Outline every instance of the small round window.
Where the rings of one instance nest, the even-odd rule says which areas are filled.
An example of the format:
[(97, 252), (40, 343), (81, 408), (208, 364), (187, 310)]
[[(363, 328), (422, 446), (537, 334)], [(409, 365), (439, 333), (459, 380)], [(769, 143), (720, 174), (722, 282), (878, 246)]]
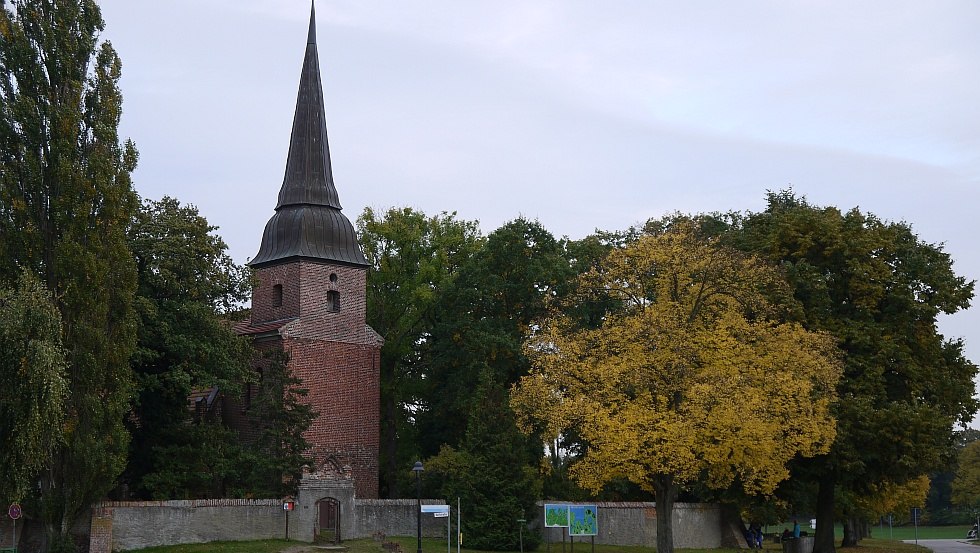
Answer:
[(338, 278), (336, 273), (331, 273), (329, 277), (330, 282), (335, 283), (337, 282), (337, 278)]

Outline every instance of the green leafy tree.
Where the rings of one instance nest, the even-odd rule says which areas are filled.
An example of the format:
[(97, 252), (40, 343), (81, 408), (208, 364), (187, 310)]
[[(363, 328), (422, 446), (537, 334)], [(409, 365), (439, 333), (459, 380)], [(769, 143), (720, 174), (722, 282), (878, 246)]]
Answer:
[(62, 444), (43, 473), (28, 509), (42, 518), (49, 538), (64, 542), (77, 515), (110, 489), (124, 466), (129, 439), (122, 422), (131, 397), (131, 373), (128, 363), (135, 344), (135, 327), (132, 307), (137, 275), (124, 232), (138, 206), (129, 176), (138, 158), (132, 143), (120, 143), (117, 131), (123, 101), (118, 86), (122, 64), (110, 44), (97, 40), (104, 24), (95, 0), (16, 0), (0, 4), (0, 237), (0, 278), (10, 281), (23, 268), (39, 275), (58, 303), (67, 358), (70, 396), (65, 406), (66, 422)]
[[(458, 450), (445, 445), (438, 455), (426, 463), (427, 480), (435, 480), (436, 493), (444, 497), (460, 497), (462, 509), (463, 533), (469, 548), (481, 550), (514, 551), (520, 547), (521, 534), (518, 519), (531, 520), (537, 515), (536, 503), (541, 493), (541, 480), (534, 463), (537, 457), (528, 439), (518, 430), (513, 413), (508, 404), (508, 393), (491, 372), (485, 370), (475, 394), (473, 409), (470, 413), (465, 437)], [(540, 535), (524, 530), (523, 535), (525, 549), (534, 550), (540, 541)]]
[[(817, 484), (815, 553), (832, 553), (835, 549), (833, 530), (835, 518), (850, 516), (846, 511), (838, 515), (837, 492), (860, 495), (871, 492), (870, 487), (888, 482), (898, 485), (942, 467), (952, 451), (954, 423), (968, 423), (978, 407), (973, 394), (977, 366), (963, 356), (961, 340), (947, 340), (937, 330), (937, 317), (968, 307), (975, 285), (955, 273), (949, 255), (938, 245), (923, 243), (907, 224), (883, 222), (871, 214), (813, 206), (789, 192), (769, 193), (767, 210), (746, 216), (740, 231), (731, 233), (735, 244), (784, 266), (796, 300), (803, 306), (798, 318), (807, 329), (831, 332), (844, 354), (844, 373), (836, 391), (841, 400), (834, 405), (838, 434), (828, 454), (794, 463), (792, 480)], [(844, 545), (854, 543), (854, 536), (845, 536)]]
[(422, 353), (426, 372), (423, 407), (417, 415), (423, 457), (435, 454), (444, 443), (456, 447), (463, 441), (483, 371), (490, 371), (495, 381), (507, 387), (529, 371), (530, 365), (522, 346), (533, 322), (545, 314), (547, 301), (566, 292), (573, 272), (562, 242), (558, 240), (538, 222), (517, 218), (491, 233), (482, 248), (461, 267), (455, 281), (440, 297), (435, 312), (432, 334)]
[(244, 497), (254, 488), (250, 483), (250, 474), (255, 458), (242, 446), (237, 432), (216, 421), (206, 419), (169, 428), (164, 440), (153, 448), (154, 460), (154, 470), (143, 477), (141, 485), (147, 497), (155, 500), (188, 499), (237, 498)]
[(313, 461), (307, 454), (311, 446), (303, 436), (317, 415), (304, 399), (308, 393), (301, 380), (290, 373), (288, 366), (288, 354), (280, 350), (273, 350), (267, 354), (267, 361), (262, 368), (257, 397), (253, 402), (249, 417), (256, 430), (257, 439), (248, 446), (252, 457), (253, 470), (248, 484), (253, 496), (295, 497), (304, 467), (310, 467)]
[(385, 339), (381, 354), (381, 478), (382, 496), (399, 497), (398, 485), (404, 466), (410, 466), (418, 452), (413, 438), (412, 411), (419, 401), (421, 367), (419, 361), (420, 349), (432, 331), (434, 305), (464, 263), (481, 244), (477, 223), (458, 220), (454, 214), (443, 213), (431, 217), (411, 208), (393, 208), (379, 215), (367, 207), (357, 221), (361, 244), (371, 267), (367, 281), (367, 323)]
[[(194, 206), (182, 206), (176, 199), (165, 197), (159, 201), (145, 201), (131, 224), (128, 234), (138, 271), (138, 285), (135, 303), (138, 319), (138, 345), (130, 361), (137, 380), (133, 416), (128, 417), (133, 438), (125, 478), (132, 492), (139, 496), (159, 495), (161, 475), (154, 475), (152, 488), (143, 484), (143, 478), (157, 470), (174, 475), (173, 460), (159, 454), (159, 448), (166, 445), (194, 448), (187, 438), (213, 440), (214, 436), (204, 432), (185, 432), (192, 414), (188, 407), (188, 398), (193, 391), (215, 388), (224, 395), (237, 395), (242, 382), (249, 378), (252, 349), (248, 341), (236, 335), (226, 319), (248, 296), (248, 272), (230, 259), (225, 243)], [(201, 448), (212, 448), (213, 444), (198, 443)], [(220, 451), (234, 452), (234, 448), (224, 446)]]
[(63, 403), (67, 398), (67, 377), (65, 373), (65, 354), (61, 340), (62, 331), (60, 316), (50, 294), (35, 276), (25, 271), (19, 277), (15, 289), (0, 288), (0, 378), (4, 391), (0, 398), (0, 501), (10, 502), (22, 500), (39, 471), (46, 466), (61, 438), (61, 426), (64, 419)]
[[(782, 309), (768, 298), (785, 296), (786, 283), (778, 271), (759, 260), (700, 236), (692, 222), (679, 222), (658, 235), (646, 236), (606, 257), (599, 267), (580, 276), (577, 294), (557, 303), (526, 344), (535, 369), (515, 388), (512, 402), (523, 428), (532, 435), (557, 436), (573, 428), (588, 445), (583, 455), (572, 468), (572, 476), (595, 493), (612, 480), (622, 477), (655, 493), (657, 506), (657, 551), (673, 552), (672, 507), (681, 489), (696, 482), (722, 489), (736, 484), (749, 493), (768, 495), (788, 476), (787, 464), (796, 455), (811, 456), (827, 452), (835, 432), (829, 410), (840, 368), (832, 338), (828, 334), (806, 331), (797, 324), (778, 322)], [(590, 302), (603, 293), (619, 300), (597, 328), (584, 327), (567, 309), (583, 297)]]

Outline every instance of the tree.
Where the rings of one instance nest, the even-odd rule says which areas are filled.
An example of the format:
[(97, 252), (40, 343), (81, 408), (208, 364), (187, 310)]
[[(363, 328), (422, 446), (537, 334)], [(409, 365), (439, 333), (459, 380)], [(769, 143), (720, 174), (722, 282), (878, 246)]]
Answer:
[(296, 495), (304, 467), (312, 466), (313, 460), (307, 454), (311, 447), (303, 435), (317, 416), (310, 405), (303, 400), (308, 393), (300, 379), (292, 375), (288, 367), (288, 354), (281, 350), (272, 350), (266, 354), (267, 363), (262, 367), (257, 397), (253, 402), (249, 418), (257, 431), (257, 440), (248, 446), (253, 458), (253, 467), (250, 485), (253, 495), (281, 497)]
[[(659, 235), (642, 237), (635, 243), (612, 252), (599, 267), (580, 276), (578, 295), (557, 306), (526, 344), (535, 369), (517, 385), (512, 402), (524, 431), (555, 437), (573, 427), (587, 442), (587, 450), (571, 471), (579, 482), (595, 491), (614, 478), (623, 477), (655, 493), (657, 508), (657, 551), (673, 552), (671, 516), (674, 501), (682, 487), (698, 480), (717, 489), (737, 484), (750, 493), (770, 494), (788, 474), (786, 463), (795, 456), (825, 453), (835, 433), (829, 410), (840, 368), (831, 336), (803, 330), (798, 324), (776, 322), (780, 309), (768, 299), (786, 285), (778, 272), (761, 261), (699, 236), (692, 224), (680, 222)], [(598, 328), (582, 327), (563, 312), (580, 298), (605, 294), (619, 300), (620, 307), (607, 313)]]
[[(955, 478), (956, 466), (948, 466), (937, 472), (930, 474), (930, 489), (925, 505), (929, 524), (938, 525), (964, 524), (971, 521), (976, 522), (971, 513), (962, 511), (955, 507), (952, 501), (952, 482)], [(958, 457), (963, 448), (970, 443), (980, 439), (980, 430), (969, 428), (956, 431), (955, 447)]]
[(767, 210), (746, 216), (740, 230), (729, 235), (740, 249), (752, 251), (784, 266), (795, 297), (802, 307), (798, 320), (810, 330), (831, 332), (844, 354), (844, 372), (836, 390), (842, 400), (833, 406), (838, 432), (829, 454), (793, 463), (794, 480), (817, 483), (815, 553), (833, 553), (837, 490), (858, 495), (868, 493), (870, 486), (886, 482), (900, 484), (942, 467), (952, 451), (954, 423), (968, 423), (978, 406), (973, 394), (977, 366), (963, 357), (961, 340), (948, 341), (936, 330), (939, 313), (951, 314), (968, 306), (975, 285), (954, 273), (951, 259), (940, 246), (924, 243), (904, 223), (887, 223), (856, 209), (843, 213), (834, 207), (815, 207), (790, 192), (769, 193)]
[(524, 353), (522, 345), (532, 322), (546, 314), (546, 302), (565, 293), (573, 273), (565, 254), (564, 243), (558, 240), (538, 222), (519, 218), (504, 225), (490, 234), (482, 248), (459, 268), (457, 278), (439, 297), (434, 312), (432, 335), (425, 345), (423, 356), (426, 373), (423, 408), (417, 415), (422, 456), (434, 455), (443, 444), (459, 446), (464, 438), (468, 422), (484, 372), (490, 370), (495, 381), (508, 388), (529, 370), (530, 364)]
[(410, 438), (413, 428), (409, 421), (418, 404), (422, 368), (419, 362), (420, 348), (432, 331), (433, 306), (455, 276), (460, 265), (468, 259), (481, 244), (477, 223), (456, 219), (455, 213), (444, 213), (431, 217), (411, 208), (392, 208), (380, 216), (367, 207), (357, 221), (361, 244), (371, 266), (367, 281), (367, 323), (385, 339), (381, 354), (381, 478), (382, 496), (397, 497), (399, 476), (412, 457), (417, 458), (416, 440)]
[(973, 510), (980, 509), (980, 441), (974, 441), (961, 450), (958, 459), (958, 467), (955, 478), (952, 483), (952, 500), (955, 505)]
[[(226, 244), (194, 206), (183, 206), (175, 199), (165, 197), (159, 201), (145, 201), (129, 228), (128, 237), (137, 264), (138, 284), (135, 305), (138, 318), (138, 345), (130, 361), (137, 381), (133, 415), (127, 418), (133, 438), (124, 480), (138, 497), (160, 495), (143, 484), (143, 478), (159, 470), (173, 475), (173, 459), (158, 453), (162, 446), (214, 448), (214, 434), (187, 431), (191, 416), (187, 399), (194, 390), (216, 389), (226, 395), (237, 395), (241, 384), (250, 378), (251, 346), (247, 340), (236, 335), (226, 319), (248, 297), (249, 273), (228, 257)], [(159, 490), (161, 474), (152, 478), (154, 489)], [(186, 441), (194, 437), (211, 442), (207, 444)], [(231, 446), (215, 449), (235, 454)]]
[(67, 378), (65, 372), (65, 353), (61, 341), (61, 320), (50, 294), (35, 276), (25, 271), (20, 276), (14, 289), (0, 288), (0, 380), (5, 388), (0, 400), (0, 501), (11, 502), (20, 501), (39, 472), (49, 461), (62, 436), (61, 427), (64, 417), (63, 403), (67, 398)]
[[(888, 514), (899, 514), (898, 520), (902, 520), (907, 517), (913, 507), (921, 507), (927, 495), (930, 483), (928, 476), (924, 475), (901, 484), (896, 484), (889, 482), (884, 482), (873, 485), (869, 493), (851, 498), (852, 508), (857, 512), (862, 514), (861, 521), (876, 520)], [(845, 527), (844, 532), (859, 532), (859, 528)], [(862, 535), (866, 536), (868, 532), (860, 531)]]
[[(537, 455), (533, 454), (527, 438), (518, 431), (513, 413), (508, 404), (508, 393), (491, 372), (483, 371), (474, 406), (469, 415), (465, 439), (458, 450), (445, 445), (438, 456), (426, 462), (427, 472), (433, 473), (426, 479), (434, 479), (439, 483), (437, 492), (441, 497), (461, 497), (463, 526), (462, 531), (470, 547), (479, 550), (516, 551), (520, 545), (519, 519), (532, 520), (535, 515), (536, 503), (541, 493), (541, 480), (534, 465)], [(525, 532), (523, 536), (525, 548), (534, 551), (540, 539), (537, 534)]]
[(16, 0), (0, 5), (0, 166), (0, 279), (11, 280), (22, 268), (38, 274), (57, 302), (67, 356), (70, 396), (65, 406), (66, 420), (63, 443), (43, 474), (28, 512), (41, 514), (48, 537), (65, 542), (76, 515), (106, 493), (124, 467), (128, 438), (122, 422), (131, 395), (131, 374), (128, 364), (136, 339), (132, 303), (137, 276), (124, 234), (138, 203), (129, 178), (138, 158), (132, 143), (121, 144), (117, 133), (122, 101), (118, 86), (122, 64), (110, 44), (97, 40), (104, 25), (95, 0)]
[[(143, 495), (153, 500), (235, 498), (246, 497), (253, 489), (250, 480), (250, 473), (256, 458), (248, 453), (241, 443), (237, 432), (227, 427), (219, 421), (204, 419), (170, 428), (159, 444), (153, 447), (153, 470), (145, 475), (140, 482)], [(263, 482), (263, 490), (267, 488), (269, 482)]]

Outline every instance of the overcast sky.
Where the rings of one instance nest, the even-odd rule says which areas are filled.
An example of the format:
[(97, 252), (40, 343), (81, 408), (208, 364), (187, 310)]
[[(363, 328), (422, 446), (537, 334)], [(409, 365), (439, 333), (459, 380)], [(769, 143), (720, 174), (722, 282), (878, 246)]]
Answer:
[[(317, 4), (317, 36), (335, 181), (347, 216), (354, 221), (365, 207), (413, 206), (429, 214), (455, 210), (460, 218), (479, 221), (485, 234), (517, 216), (536, 218), (555, 235), (582, 238), (596, 229), (617, 230), (666, 213), (764, 209), (765, 191), (791, 187), (817, 205), (856, 207), (891, 221), (907, 221), (925, 242), (944, 243), (958, 273), (972, 280), (980, 276), (980, 95), (980, 1), (605, 1), (414, 1), (320, 0)], [(101, 0), (106, 31), (123, 61), (124, 114), (121, 133), (137, 142), (141, 160), (133, 179), (141, 196), (154, 199), (169, 195), (196, 206), (216, 226), (239, 264), (254, 256), (281, 185), (310, 13), (310, 0)], [(980, 363), (980, 307), (942, 320), (945, 335), (966, 339), (968, 357)]]

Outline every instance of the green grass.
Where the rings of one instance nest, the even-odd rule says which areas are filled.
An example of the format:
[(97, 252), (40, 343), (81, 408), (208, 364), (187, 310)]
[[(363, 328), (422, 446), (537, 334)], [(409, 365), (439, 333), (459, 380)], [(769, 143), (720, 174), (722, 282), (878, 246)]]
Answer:
[[(965, 539), (966, 535), (973, 525), (960, 525), (958, 526), (942, 526), (924, 527), (920, 526), (917, 530), (918, 539)], [(909, 526), (893, 527), (891, 530), (887, 525), (883, 527), (875, 526), (871, 529), (873, 537), (880, 539), (887, 540), (891, 539), (898, 540), (914, 540), (916, 537), (916, 530), (914, 526)]]
[[(257, 541), (221, 542), (155, 547), (138, 550), (139, 553), (278, 553), (287, 548), (306, 544), (293, 540), (259, 540)], [(914, 527), (895, 527), (889, 539), (889, 529), (875, 526), (871, 529), (875, 538), (862, 540), (857, 548), (837, 548), (839, 553), (927, 553), (928, 549), (912, 544), (906, 544), (901, 541), (914, 538)], [(951, 526), (947, 527), (919, 527), (918, 539), (963, 539), (971, 526)], [(344, 540), (349, 553), (386, 553), (379, 543), (372, 539)], [(634, 546), (621, 546), (596, 544), (594, 553), (655, 553), (655, 548)], [(445, 539), (425, 539), (423, 541), (423, 553), (444, 553), (448, 551)], [(390, 537), (389, 540), (400, 544), (404, 553), (416, 553), (416, 537)], [(722, 549), (677, 549), (684, 553), (746, 553), (750, 550)], [(576, 541), (574, 551), (578, 553), (592, 553), (591, 544), (587, 541)], [(761, 553), (782, 553), (781, 544), (766, 542)], [(563, 552), (561, 542), (551, 544), (550, 553), (573, 553), (567, 541)], [(549, 547), (543, 542), (536, 553), (546, 553)], [(460, 553), (484, 553), (479, 551), (463, 548)], [(456, 553), (456, 547), (453, 542), (449, 553)]]

